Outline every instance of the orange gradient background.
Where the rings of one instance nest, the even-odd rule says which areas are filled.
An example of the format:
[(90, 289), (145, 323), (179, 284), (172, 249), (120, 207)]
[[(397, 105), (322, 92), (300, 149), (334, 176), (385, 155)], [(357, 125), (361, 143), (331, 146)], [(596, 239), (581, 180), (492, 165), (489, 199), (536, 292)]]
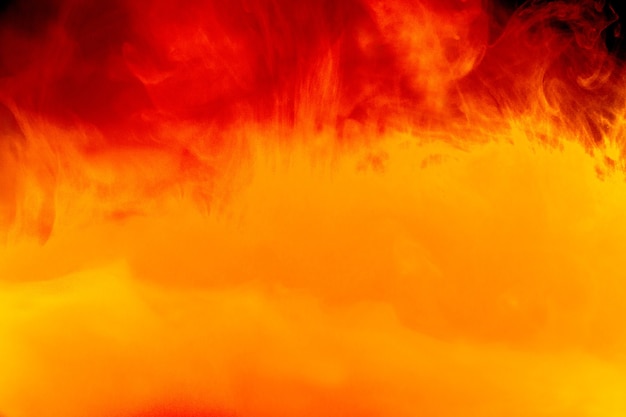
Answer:
[(520, 6), (477, 0), (182, 0), (42, 0), (38, 2), (0, 2), (0, 417), (346, 416), (619, 417), (626, 415), (626, 259), (626, 185), (624, 174), (626, 87), (619, 12), (610, 3), (588, 0), (531, 1)]

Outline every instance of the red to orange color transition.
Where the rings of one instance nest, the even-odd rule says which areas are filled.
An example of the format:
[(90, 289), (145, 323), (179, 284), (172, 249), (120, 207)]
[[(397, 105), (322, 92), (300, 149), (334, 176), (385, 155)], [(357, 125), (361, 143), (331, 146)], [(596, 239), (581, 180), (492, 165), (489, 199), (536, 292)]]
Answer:
[(485, 0), (110, 0), (17, 0), (0, 2), (0, 416), (5, 417), (181, 417), (626, 417), (626, 154), (626, 71), (618, 1), (566, 0), (497, 3)]

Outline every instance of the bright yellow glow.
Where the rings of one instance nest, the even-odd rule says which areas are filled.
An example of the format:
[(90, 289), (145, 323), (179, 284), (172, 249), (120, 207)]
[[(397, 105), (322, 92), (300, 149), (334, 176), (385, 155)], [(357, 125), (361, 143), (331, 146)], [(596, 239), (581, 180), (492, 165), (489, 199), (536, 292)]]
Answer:
[[(504, 11), (477, 0), (351, 0), (343, 2), (260, 0), (227, 2), (150, 0), (142, 6), (122, 1), (108, 5), (66, 0), (39, 11), (15, 1), (0, 18), (0, 94), (0, 417), (104, 417), (243, 416), (616, 417), (626, 415), (625, 296), (626, 189), (623, 149), (625, 102), (623, 61), (607, 52), (605, 41), (612, 14), (586, 1), (530, 3), (503, 23)], [(24, 10), (34, 14), (32, 27), (21, 17)]]

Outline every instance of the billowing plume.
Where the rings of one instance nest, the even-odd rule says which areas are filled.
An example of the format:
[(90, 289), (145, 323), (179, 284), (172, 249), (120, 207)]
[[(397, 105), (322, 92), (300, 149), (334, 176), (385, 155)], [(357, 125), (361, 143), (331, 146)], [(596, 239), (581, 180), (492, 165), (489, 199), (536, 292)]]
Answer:
[(626, 414), (626, 345), (622, 243), (626, 238), (624, 164), (625, 81), (619, 4), (587, 0), (526, 1), (523, 5), (472, 0), (305, 0), (166, 1), (18, 0), (0, 2), (0, 413), (1, 417), (295, 416), (620, 416)]

